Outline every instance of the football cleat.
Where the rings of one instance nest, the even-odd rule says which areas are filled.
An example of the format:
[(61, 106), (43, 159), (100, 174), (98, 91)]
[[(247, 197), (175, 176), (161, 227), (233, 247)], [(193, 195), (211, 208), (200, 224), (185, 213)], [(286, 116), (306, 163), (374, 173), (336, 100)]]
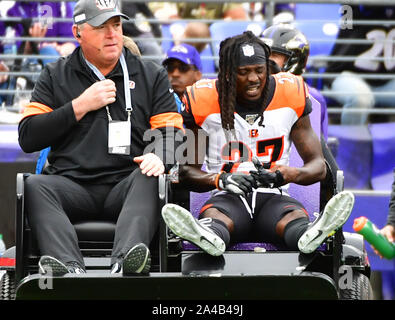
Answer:
[(208, 220), (204, 219), (200, 220), (195, 219), (189, 211), (180, 206), (173, 204), (166, 204), (162, 209), (162, 216), (166, 224), (172, 232), (181, 238), (191, 242), (212, 256), (220, 256), (225, 252), (226, 246), (223, 240), (211, 230), (207, 224)]
[(321, 215), (312, 223), (310, 225), (306, 231), (300, 238), (298, 242), (298, 247), (301, 252), (306, 253), (310, 253), (317, 249), (321, 245), (323, 241), (339, 228), (342, 227), (349, 217), (354, 205), (354, 194), (348, 191), (342, 191), (331, 198), (326, 205)]

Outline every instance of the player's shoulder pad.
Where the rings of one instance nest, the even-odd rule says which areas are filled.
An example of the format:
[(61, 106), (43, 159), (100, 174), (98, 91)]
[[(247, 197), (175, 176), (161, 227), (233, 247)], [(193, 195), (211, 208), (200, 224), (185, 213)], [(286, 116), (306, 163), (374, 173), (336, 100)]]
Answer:
[(303, 114), (306, 103), (306, 100), (309, 95), (308, 91), (307, 86), (301, 76), (294, 75), (288, 72), (283, 72), (273, 75), (275, 80), (276, 84), (274, 95), (271, 102), (266, 110), (272, 110), (282, 108), (292, 108), (296, 113), (299, 117)]
[(307, 86), (304, 81), (301, 75), (295, 75), (289, 72), (282, 72), (277, 74), (273, 75), (276, 82), (276, 86), (279, 90), (284, 91), (291, 92), (298, 95), (303, 94), (305, 98), (306, 97), (308, 96)]
[(201, 125), (201, 123), (209, 114), (218, 113), (220, 112), (220, 109), (218, 99), (218, 92), (216, 86), (216, 79), (203, 79), (198, 81), (194, 84), (192, 86), (188, 86), (186, 90), (186, 95), (184, 98), (188, 112), (192, 113), (198, 125)]

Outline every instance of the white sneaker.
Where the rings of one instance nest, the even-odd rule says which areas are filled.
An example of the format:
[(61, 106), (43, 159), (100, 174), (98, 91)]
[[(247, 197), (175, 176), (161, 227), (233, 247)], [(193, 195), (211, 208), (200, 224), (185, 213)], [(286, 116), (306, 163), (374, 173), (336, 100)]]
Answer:
[(162, 216), (166, 224), (174, 234), (193, 243), (212, 256), (221, 256), (225, 251), (226, 247), (224, 241), (202, 222), (194, 218), (190, 212), (182, 207), (174, 204), (166, 204), (162, 209)]
[(300, 238), (298, 242), (298, 247), (301, 252), (306, 253), (310, 253), (317, 249), (326, 238), (334, 231), (344, 225), (350, 215), (354, 205), (354, 194), (348, 191), (342, 191), (329, 200), (324, 209), (322, 214), (314, 221)]

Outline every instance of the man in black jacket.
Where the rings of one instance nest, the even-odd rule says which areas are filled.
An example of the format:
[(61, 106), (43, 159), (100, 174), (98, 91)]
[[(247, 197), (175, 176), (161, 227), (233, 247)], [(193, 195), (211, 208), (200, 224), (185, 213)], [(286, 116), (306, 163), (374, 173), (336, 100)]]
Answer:
[(387, 220), (387, 224), (381, 229), (381, 233), (385, 235), (389, 241), (394, 242), (395, 240), (395, 168), (394, 170), (394, 180), (392, 185), (392, 189), (390, 201), (389, 206), (389, 211)]
[(19, 142), (24, 152), (34, 152), (50, 146), (49, 163), (41, 175), (32, 175), (26, 179), (25, 189), (29, 223), (37, 239), (42, 256), (39, 265), (42, 272), (51, 271), (53, 275), (62, 275), (68, 272), (80, 273), (85, 271), (84, 261), (78, 245), (78, 240), (72, 223), (86, 219), (112, 220), (117, 222), (111, 260), (112, 271), (127, 274), (150, 272), (150, 253), (148, 247), (158, 226), (159, 218), (157, 202), (148, 200), (157, 198), (157, 178), (174, 164), (175, 134), (183, 128), (165, 70), (153, 63), (145, 63), (123, 47), (121, 17), (129, 19), (117, 9), (115, 1), (80, 0), (75, 6), (73, 33), (80, 45), (71, 55), (45, 67), (37, 82), (30, 102), (19, 125)]

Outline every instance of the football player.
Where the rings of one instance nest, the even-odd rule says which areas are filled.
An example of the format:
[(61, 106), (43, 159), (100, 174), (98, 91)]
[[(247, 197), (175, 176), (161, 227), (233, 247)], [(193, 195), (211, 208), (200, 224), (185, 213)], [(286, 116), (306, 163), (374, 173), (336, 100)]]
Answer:
[[(168, 227), (178, 236), (195, 244), (211, 255), (221, 256), (231, 242), (270, 242), (292, 250), (299, 250), (305, 253), (313, 252), (333, 231), (342, 226), (349, 216), (354, 202), (354, 195), (349, 192), (339, 193), (329, 201), (320, 218), (310, 224), (304, 205), (287, 194), (288, 183), (307, 185), (323, 180), (326, 175), (326, 167), (319, 140), (312, 128), (308, 115), (311, 111), (310, 95), (302, 77), (288, 72), (270, 75), (269, 68), (270, 47), (248, 30), (241, 34), (221, 41), (218, 79), (199, 81), (187, 89), (184, 98), (185, 107), (183, 114), (185, 126), (196, 133), (195, 144), (197, 156), (200, 150), (206, 150), (204, 155), (206, 171), (201, 170), (201, 161), (181, 166), (179, 176), (181, 183), (191, 190), (201, 192), (212, 190), (212, 197), (203, 205), (198, 221), (183, 207), (173, 204), (163, 206), (162, 215)], [(305, 164), (301, 167), (289, 167), (290, 143), (294, 143)], [(201, 147), (201, 131), (209, 142), (206, 148)]]

